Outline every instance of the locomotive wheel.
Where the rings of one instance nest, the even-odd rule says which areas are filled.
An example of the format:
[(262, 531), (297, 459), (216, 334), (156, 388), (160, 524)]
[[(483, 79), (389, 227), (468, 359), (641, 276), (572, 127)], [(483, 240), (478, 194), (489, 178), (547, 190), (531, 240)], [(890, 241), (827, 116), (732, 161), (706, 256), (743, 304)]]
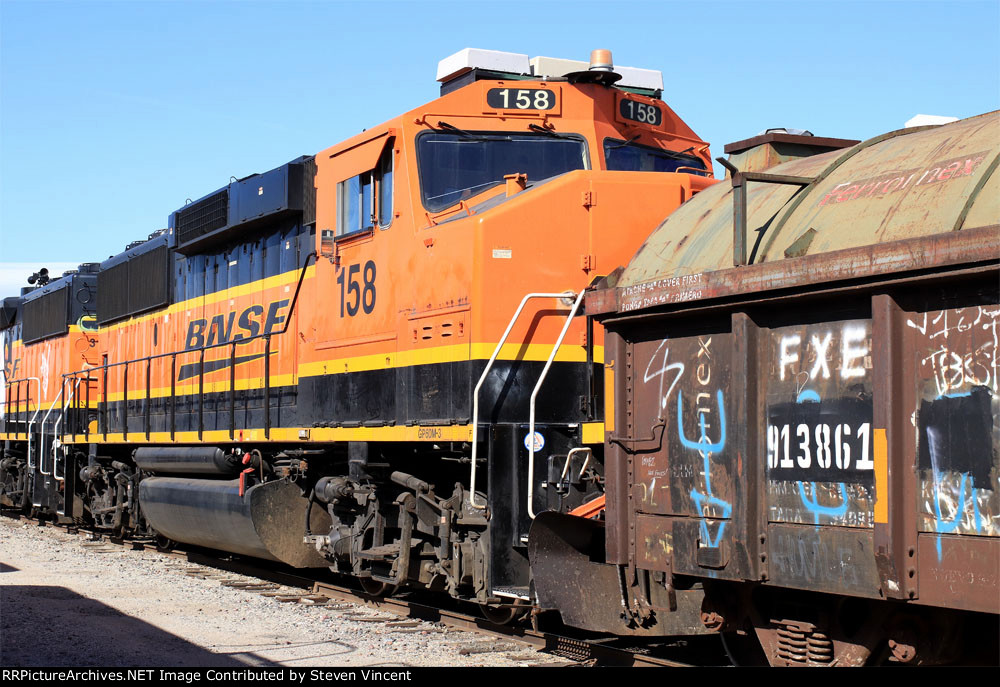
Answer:
[(397, 586), (390, 583), (378, 581), (368, 577), (358, 578), (360, 585), (365, 593), (370, 596), (376, 598), (388, 597), (395, 593)]
[(479, 608), (484, 618), (496, 625), (507, 625), (521, 618), (530, 610), (530, 606), (521, 604), (503, 605), (479, 604)]
[(165, 553), (172, 551), (178, 543), (158, 533), (157, 533), (155, 541), (157, 551)]

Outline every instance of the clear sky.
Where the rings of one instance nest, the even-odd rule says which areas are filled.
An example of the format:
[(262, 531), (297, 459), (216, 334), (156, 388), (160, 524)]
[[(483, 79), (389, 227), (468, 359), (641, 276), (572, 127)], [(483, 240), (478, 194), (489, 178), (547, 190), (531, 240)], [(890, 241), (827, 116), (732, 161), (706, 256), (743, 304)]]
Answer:
[(102, 260), (164, 225), (169, 212), (240, 177), (267, 170), (303, 154), (311, 154), (437, 96), (436, 65), (444, 56), (471, 47), (586, 60), (592, 48), (610, 48), (617, 64), (663, 70), (665, 99), (720, 156), (724, 144), (775, 126), (807, 128), (817, 135), (863, 139), (899, 127), (916, 113), (967, 117), (1000, 107), (1000, 0), (916, 2), (809, 1), (783, 2), (586, 2), (582, 1), (406, 2), (63, 2), (0, 0), (0, 272), (30, 273), (42, 265)]

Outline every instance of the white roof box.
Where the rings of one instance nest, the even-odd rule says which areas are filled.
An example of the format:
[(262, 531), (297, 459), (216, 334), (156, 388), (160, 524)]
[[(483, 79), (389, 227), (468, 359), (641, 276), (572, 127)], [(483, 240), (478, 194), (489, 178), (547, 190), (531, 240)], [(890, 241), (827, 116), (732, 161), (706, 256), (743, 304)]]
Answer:
[[(437, 81), (445, 83), (474, 69), (482, 69), (492, 71), (541, 77), (561, 77), (574, 72), (588, 71), (589, 62), (539, 56), (532, 58), (522, 54), (471, 48), (466, 48), (441, 60), (438, 65), (437, 74)], [(615, 85), (633, 88), (656, 90), (663, 90), (662, 72), (655, 70), (616, 66), (613, 70), (623, 77)]]
[(958, 117), (920, 114), (918, 114), (905, 122), (904, 128), (909, 128), (930, 125), (941, 125), (953, 122), (958, 121)]
[[(623, 77), (614, 85), (619, 86), (655, 90), (663, 90), (662, 72), (661, 71), (614, 65), (614, 71)], [(587, 71), (589, 67), (589, 62), (538, 56), (530, 60), (533, 76), (562, 76), (574, 72)]]
[(518, 74), (531, 74), (528, 55), (480, 49), (466, 48), (440, 61), (438, 65), (437, 76), (437, 81), (446, 82), (475, 68)]

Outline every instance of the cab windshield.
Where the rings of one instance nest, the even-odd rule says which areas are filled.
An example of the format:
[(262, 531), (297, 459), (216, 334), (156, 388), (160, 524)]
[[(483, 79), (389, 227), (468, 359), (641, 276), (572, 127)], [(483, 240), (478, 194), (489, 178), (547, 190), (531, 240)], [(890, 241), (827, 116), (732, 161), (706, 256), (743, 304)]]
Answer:
[(417, 138), (417, 158), (423, 204), (428, 211), (436, 212), (502, 183), (505, 175), (526, 172), (529, 182), (535, 182), (571, 171), (586, 168), (586, 147), (583, 139), (575, 136), (500, 132), (473, 132), (444, 130), (421, 133)]
[(693, 156), (663, 150), (620, 140), (608, 138), (604, 140), (604, 148), (607, 170), (635, 171), (674, 172), (683, 167), (695, 169), (682, 169), (681, 172), (705, 171), (705, 166), (701, 160)]

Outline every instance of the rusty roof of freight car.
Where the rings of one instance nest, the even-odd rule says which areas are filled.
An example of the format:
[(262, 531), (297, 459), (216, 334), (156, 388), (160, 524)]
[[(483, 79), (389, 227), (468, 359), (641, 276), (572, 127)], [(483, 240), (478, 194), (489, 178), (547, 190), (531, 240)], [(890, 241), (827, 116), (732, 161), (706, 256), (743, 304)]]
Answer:
[[(767, 174), (809, 177), (814, 180), (805, 187), (754, 180), (749, 182), (747, 196), (747, 255), (750, 263), (761, 263), (997, 224), (1000, 220), (1000, 174), (994, 173), (1000, 156), (1000, 110), (949, 124), (891, 132), (847, 148), (784, 163), (766, 170)], [(628, 286), (734, 267), (734, 208), (732, 184), (728, 179), (700, 193), (672, 214), (652, 233), (623, 272), (617, 286)]]

